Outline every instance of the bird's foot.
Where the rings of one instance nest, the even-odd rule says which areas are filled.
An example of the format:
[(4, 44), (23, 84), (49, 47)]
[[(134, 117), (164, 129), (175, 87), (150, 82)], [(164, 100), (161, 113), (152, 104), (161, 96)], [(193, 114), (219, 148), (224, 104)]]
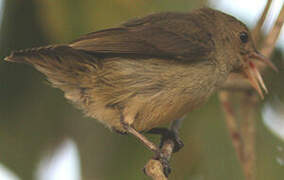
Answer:
[(183, 142), (178, 135), (178, 134), (173, 131), (168, 130), (164, 135), (163, 133), (161, 140), (160, 147), (162, 147), (165, 141), (166, 142), (168, 140), (172, 140), (174, 143), (173, 153), (178, 152), (182, 147), (183, 149), (184, 144)]
[(184, 144), (178, 135), (178, 133), (174, 131), (172, 131), (166, 128), (154, 128), (149, 131), (146, 133), (155, 134), (161, 134), (162, 136), (160, 144), (160, 148), (162, 147), (164, 143), (168, 140), (172, 140), (174, 143), (173, 153), (174, 152), (178, 152), (184, 145)]

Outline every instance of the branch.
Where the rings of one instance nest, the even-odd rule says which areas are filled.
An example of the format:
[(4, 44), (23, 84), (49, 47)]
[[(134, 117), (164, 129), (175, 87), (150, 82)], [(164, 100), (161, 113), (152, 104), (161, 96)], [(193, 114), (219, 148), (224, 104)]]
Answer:
[(263, 45), (261, 49), (261, 53), (265, 56), (269, 57), (274, 49), (275, 45), (281, 31), (282, 25), (283, 27), (284, 19), (284, 4), (283, 2), (282, 7), (277, 19), (276, 20), (273, 27), (270, 31), (265, 40)]
[(219, 97), (221, 104), (222, 102), (222, 107), (225, 115), (226, 121), (227, 126), (231, 137), (232, 138), (232, 142), (238, 156), (239, 160), (241, 160), (242, 154), (242, 150), (241, 135), (238, 128), (236, 117), (234, 110), (231, 106), (230, 99), (230, 93), (227, 91), (222, 91), (220, 92), (219, 93)]
[(163, 170), (163, 166), (159, 160), (152, 159), (151, 158), (145, 166), (144, 171), (145, 169), (145, 174), (150, 177), (154, 180), (167, 180), (167, 177), (164, 175)]
[[(158, 160), (154, 159), (150, 159), (147, 163), (144, 168), (145, 172), (146, 175), (150, 177), (154, 180), (167, 180), (167, 178), (164, 173), (162, 163)], [(168, 138), (163, 144), (161, 148), (162, 155), (168, 160), (169, 162), (172, 155), (174, 147), (174, 143), (173, 140), (169, 139)], [(185, 118), (181, 118), (181, 119), (175, 121), (171, 124), (170, 129), (172, 131), (176, 133), (178, 133), (178, 130), (182, 121)]]
[(255, 164), (255, 127), (256, 111), (256, 107), (259, 101), (256, 93), (252, 93), (248, 92), (249, 93), (243, 93), (242, 103), (241, 107), (241, 114), (242, 120), (240, 124), (240, 132), (242, 139), (243, 144), (242, 148), (241, 161), (245, 176), (248, 180), (252, 180), (256, 179), (255, 172), (256, 165)]
[[(164, 174), (163, 167), (162, 163), (158, 160), (154, 159), (150, 159), (146, 165), (145, 166), (145, 173), (154, 180), (167, 180), (167, 178)], [(174, 144), (172, 140), (168, 140), (166, 141), (165, 141), (161, 149), (161, 151), (164, 157), (169, 161), (173, 152)]]
[(258, 21), (252, 32), (253, 38), (256, 43), (258, 43), (260, 38), (261, 33), (261, 29), (267, 16), (269, 8), (270, 8), (272, 1), (273, 0), (268, 0), (264, 10), (262, 13), (262, 15), (260, 19)]

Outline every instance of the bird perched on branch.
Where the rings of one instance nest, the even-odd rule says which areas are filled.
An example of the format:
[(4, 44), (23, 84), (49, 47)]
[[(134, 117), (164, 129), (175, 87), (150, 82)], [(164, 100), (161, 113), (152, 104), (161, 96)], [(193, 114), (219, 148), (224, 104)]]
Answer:
[[(134, 135), (153, 151), (159, 154), (159, 149), (140, 132), (148, 131), (156, 133), (162, 129), (154, 129), (162, 124), (169, 123), (182, 117), (189, 112), (203, 104), (225, 81), (231, 72), (243, 73), (262, 97), (262, 90), (267, 91), (259, 72), (252, 60), (257, 59), (266, 63), (275, 69), (271, 62), (256, 51), (250, 32), (244, 24), (230, 15), (208, 8), (203, 8), (187, 13), (165, 12), (153, 14), (144, 17), (131, 20), (118, 27), (102, 30), (87, 34), (68, 44), (63, 44), (17, 51), (12, 52), (5, 60), (13, 62), (26, 63), (33, 65), (36, 69), (45, 74), (54, 87), (61, 89), (67, 98), (79, 108), (83, 110), (85, 114), (96, 119), (108, 127), (117, 131)], [(177, 149), (182, 145), (176, 134), (174, 134)]]

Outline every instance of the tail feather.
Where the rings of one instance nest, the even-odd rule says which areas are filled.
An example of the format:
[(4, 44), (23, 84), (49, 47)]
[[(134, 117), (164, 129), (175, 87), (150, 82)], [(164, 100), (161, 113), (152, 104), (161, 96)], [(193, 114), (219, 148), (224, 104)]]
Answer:
[(48, 80), (52, 83), (53, 86), (61, 89), (65, 92), (65, 96), (69, 99), (75, 102), (81, 101), (82, 91), (89, 88), (93, 85), (93, 79), (91, 77), (95, 78), (98, 67), (98, 60), (96, 57), (81, 50), (77, 50), (72, 48), (67, 45), (57, 45), (55, 46), (50, 46), (16, 51), (12, 52), (10, 56), (7, 57), (3, 60), (7, 61), (23, 63), (27, 63), (32, 65), (38, 70), (47, 76)]
[(17, 62), (27, 62), (33, 64), (37, 61), (44, 60), (48, 57), (51, 61), (55, 60), (59, 60), (59, 58), (70, 57), (76, 58), (81, 57), (79, 60), (83, 60), (82, 57), (87, 55), (82, 51), (73, 49), (73, 48), (67, 45), (50, 45), (52, 46), (48, 46), (33, 48), (20, 50), (14, 51), (10, 54), (10, 56), (5, 57), (4, 61)]
[(38, 54), (43, 52), (46, 51), (51, 51), (60, 46), (46, 46), (42, 47), (32, 48), (20, 50), (14, 51), (8, 56), (3, 59), (6, 61), (13, 62), (17, 62), (21, 63), (22, 62), (26, 62), (27, 58), (38, 55)]
[(53, 46), (48, 46), (36, 48), (27, 49), (23, 50), (13, 51), (10, 56), (5, 57), (4, 61), (23, 63), (27, 63), (32, 65), (36, 68), (43, 68), (49, 71), (53, 71), (54, 73), (59, 72), (70, 74), (75, 73), (85, 72), (92, 68), (92, 70), (97, 68), (98, 60), (97, 58), (90, 54), (81, 50), (77, 50), (67, 45), (57, 45)]

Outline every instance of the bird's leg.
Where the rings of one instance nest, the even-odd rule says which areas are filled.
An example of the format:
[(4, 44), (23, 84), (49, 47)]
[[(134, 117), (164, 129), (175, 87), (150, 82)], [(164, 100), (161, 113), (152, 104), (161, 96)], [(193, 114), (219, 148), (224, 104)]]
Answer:
[(130, 124), (131, 123), (126, 122), (124, 117), (122, 113), (121, 112), (120, 121), (121, 123), (126, 132), (133, 135), (134, 136), (139, 140), (149, 149), (156, 154), (159, 154), (160, 152), (156, 145), (149, 140), (143, 135), (133, 128)]
[(170, 125), (170, 129), (173, 133), (175, 138), (175, 142), (177, 143), (177, 148), (173, 151), (175, 152), (179, 151), (184, 145), (184, 144), (180, 138), (179, 137), (179, 129), (183, 120), (185, 119), (185, 116), (182, 117), (172, 122), (171, 127)]
[(122, 113), (121, 114), (120, 121), (123, 127), (127, 133), (131, 134), (137, 138), (139, 140), (149, 149), (153, 152), (155, 153), (155, 155), (154, 159), (159, 160), (163, 166), (163, 170), (165, 175), (167, 176), (170, 174), (171, 170), (168, 159), (165, 157), (164, 157), (163, 153), (161, 153), (160, 149), (153, 143), (147, 139), (147, 138), (132, 127), (129, 122), (125, 121), (125, 119)]
[(182, 141), (178, 135), (178, 130), (182, 121), (185, 118), (180, 118), (182, 119), (175, 120), (171, 125), (169, 129), (167, 128), (154, 128), (147, 132), (147, 133), (154, 134), (158, 134), (162, 135), (160, 146), (160, 148), (162, 147), (165, 141), (169, 139), (173, 141), (174, 143), (174, 147), (173, 152), (176, 152), (180, 150), (184, 145)]

